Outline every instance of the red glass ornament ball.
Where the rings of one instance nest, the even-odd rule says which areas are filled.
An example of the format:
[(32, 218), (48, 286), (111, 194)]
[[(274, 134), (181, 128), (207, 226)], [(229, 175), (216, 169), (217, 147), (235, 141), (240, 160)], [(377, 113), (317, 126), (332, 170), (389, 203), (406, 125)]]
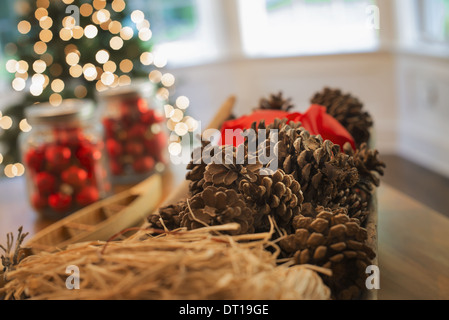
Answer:
[(144, 153), (144, 147), (141, 143), (137, 142), (130, 142), (126, 144), (126, 153), (130, 155), (136, 156), (140, 155)]
[(43, 165), (45, 156), (45, 153), (42, 147), (38, 147), (40, 148), (33, 148), (28, 151), (25, 155), (25, 163), (29, 169), (35, 171), (35, 172), (39, 172), (43, 169)]
[(35, 185), (40, 194), (48, 194), (54, 191), (56, 186), (56, 178), (51, 174), (47, 172), (40, 172), (35, 176), (34, 181)]
[(123, 150), (123, 149), (120, 143), (113, 139), (107, 139), (106, 144), (106, 148), (109, 155), (113, 157), (116, 157), (122, 154)]
[(50, 207), (54, 210), (58, 212), (65, 212), (70, 208), (72, 201), (72, 197), (69, 195), (59, 192), (58, 193), (52, 194), (48, 197), (48, 203)]
[(77, 202), (82, 206), (85, 206), (93, 203), (99, 200), (99, 194), (98, 189), (92, 186), (86, 186), (80, 191), (76, 197)]
[(58, 145), (51, 145), (46, 147), (45, 152), (45, 159), (48, 163), (51, 168), (62, 168), (68, 165), (70, 162), (71, 157), (72, 153), (70, 149), (70, 148), (64, 146)]
[(72, 186), (72, 187), (79, 188), (85, 185), (88, 175), (87, 171), (83, 169), (76, 166), (71, 166), (71, 167), (65, 170), (62, 174), (62, 180), (66, 183)]

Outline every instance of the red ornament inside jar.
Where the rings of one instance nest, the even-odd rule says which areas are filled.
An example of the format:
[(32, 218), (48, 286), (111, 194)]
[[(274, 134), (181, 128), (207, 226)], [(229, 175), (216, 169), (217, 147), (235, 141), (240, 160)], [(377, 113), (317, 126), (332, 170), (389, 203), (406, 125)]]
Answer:
[(152, 84), (142, 84), (140, 85), (133, 85), (106, 91), (100, 97), (102, 105), (102, 118), (105, 134), (105, 142), (109, 160), (109, 166), (112, 177), (112, 181), (116, 184), (133, 184), (143, 180), (159, 169), (164, 167), (166, 163), (167, 136), (163, 129), (163, 123), (164, 119), (160, 111), (161, 107), (152, 97)]
[(21, 135), (21, 143), (23, 158), (26, 169), (27, 183), (30, 196), (30, 202), (34, 209), (49, 219), (58, 219), (67, 215), (108, 195), (110, 192), (104, 147), (102, 127), (95, 116), (93, 102), (82, 100), (66, 100), (59, 108), (47, 105), (39, 105), (31, 107), (26, 110), (26, 116), (33, 129), (28, 133)]

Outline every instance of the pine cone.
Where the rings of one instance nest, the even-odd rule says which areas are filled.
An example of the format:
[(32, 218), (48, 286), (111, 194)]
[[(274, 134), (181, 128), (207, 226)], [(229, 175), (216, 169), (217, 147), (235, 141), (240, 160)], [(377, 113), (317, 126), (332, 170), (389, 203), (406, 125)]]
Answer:
[[(180, 219), (179, 215), (181, 211), (183, 211), (186, 206), (186, 201), (181, 201), (176, 204), (163, 207), (159, 209), (159, 214), (154, 215), (150, 215), (147, 219), (150, 224), (151, 229), (152, 228), (164, 230), (164, 225), (169, 230), (174, 230), (180, 228)], [(160, 219), (164, 220), (162, 225)]]
[(198, 148), (193, 151), (190, 163), (187, 166), (187, 170), (189, 170), (186, 174), (186, 180), (190, 180), (189, 189), (189, 194), (192, 196), (197, 194), (203, 191), (207, 185), (204, 179), (205, 170), (207, 165), (211, 162), (211, 160), (216, 154), (220, 152), (218, 146), (214, 146), (208, 142), (202, 142), (202, 146)]
[(369, 113), (363, 111), (363, 104), (361, 101), (349, 94), (344, 94), (338, 89), (334, 90), (326, 87), (322, 92), (316, 93), (315, 96), (311, 99), (311, 103), (321, 105), (327, 107), (327, 112), (340, 122), (354, 138), (357, 146), (359, 146), (363, 143), (369, 141), (370, 137), (370, 129), (373, 125), (373, 121)]
[(366, 245), (367, 235), (366, 229), (362, 228), (358, 219), (350, 218), (345, 209), (328, 210), (321, 207), (312, 207), (308, 204), (303, 211), (293, 219), (293, 226), (296, 230), (294, 234), (288, 236), (279, 243), (284, 255), (294, 258), (295, 264), (311, 264), (331, 269), (333, 273), (331, 277), (323, 276), (325, 283), (331, 288), (334, 298), (341, 299), (357, 299), (365, 286), (366, 275), (365, 271), (367, 266), (371, 264), (371, 260), (375, 258), (375, 253)]
[(283, 94), (284, 93), (280, 92), (276, 95), (277, 94), (271, 94), (269, 98), (270, 99), (262, 98), (259, 102), (259, 107), (257, 108), (264, 110), (280, 110), (288, 112), (288, 111), (294, 107), (291, 103), (291, 98), (285, 99), (283, 98)]
[(244, 179), (240, 182), (239, 189), (244, 196), (247, 203), (251, 205), (256, 213), (254, 219), (255, 228), (257, 232), (265, 232), (269, 231), (270, 227), (268, 216), (271, 215), (275, 220), (278, 226), (291, 232), (291, 225), (293, 217), (299, 214), (303, 200), (301, 188), (298, 182), (290, 175), (285, 174), (282, 170), (278, 170), (273, 174), (269, 176), (259, 175), (255, 181)]
[[(243, 178), (253, 182), (256, 181), (259, 174), (259, 170), (264, 166), (255, 160), (251, 161), (252, 156), (248, 154), (243, 143), (237, 148), (232, 148), (232, 153), (226, 153), (226, 149), (232, 147), (228, 146), (224, 146), (220, 147), (220, 152), (214, 157), (213, 162), (207, 165), (204, 174), (204, 179), (206, 186), (211, 185), (218, 187), (232, 188), (238, 190), (239, 183)], [(237, 164), (241, 158), (243, 163), (244, 164)], [(217, 161), (218, 158), (221, 161)]]
[(206, 226), (221, 225), (234, 222), (240, 224), (240, 229), (229, 233), (234, 235), (239, 234), (254, 233), (254, 213), (252, 209), (246, 205), (243, 196), (233, 189), (219, 188), (213, 186), (209, 186), (203, 191), (188, 200), (188, 206), (184, 207), (180, 214), (180, 225), (189, 229), (194, 229), (201, 228)]

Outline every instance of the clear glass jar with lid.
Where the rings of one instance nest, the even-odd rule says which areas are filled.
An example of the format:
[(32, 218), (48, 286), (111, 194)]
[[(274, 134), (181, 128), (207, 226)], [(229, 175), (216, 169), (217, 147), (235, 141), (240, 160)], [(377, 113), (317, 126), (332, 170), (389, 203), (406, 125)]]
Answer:
[(46, 219), (56, 220), (66, 216), (110, 194), (111, 189), (107, 167), (106, 153), (104, 152), (103, 129), (100, 122), (93, 102), (89, 100), (64, 100), (61, 106), (55, 107), (48, 104), (40, 104), (32, 106), (26, 109), (26, 117), (33, 130), (20, 135), (20, 144), (23, 161), (25, 166), (28, 192), (32, 207)]
[(168, 136), (165, 130), (162, 103), (155, 98), (155, 86), (148, 82), (137, 82), (130, 85), (119, 87), (102, 92), (99, 96), (99, 101), (105, 133), (105, 144), (108, 155), (110, 171), (113, 185), (132, 185), (141, 181), (153, 174), (164, 170), (167, 163), (167, 146)]

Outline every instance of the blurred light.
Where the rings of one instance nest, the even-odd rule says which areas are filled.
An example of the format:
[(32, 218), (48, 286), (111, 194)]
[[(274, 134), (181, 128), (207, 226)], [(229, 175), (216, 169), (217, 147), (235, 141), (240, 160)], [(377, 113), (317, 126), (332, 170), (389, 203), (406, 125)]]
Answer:
[(63, 100), (61, 95), (57, 93), (53, 93), (50, 97), (49, 100), (50, 104), (55, 107), (60, 105), (62, 103), (62, 99)]
[(140, 60), (143, 65), (151, 65), (153, 63), (154, 57), (152, 53), (148, 52), (141, 53)]
[(73, 52), (72, 52), (68, 54), (67, 53), (66, 60), (67, 64), (71, 66), (73, 66), (79, 63), (80, 59), (79, 55), (77, 53)]
[(91, 81), (95, 80), (97, 76), (97, 71), (94, 65), (90, 63), (87, 63), (83, 68), (83, 72), (86, 79), (86, 80)]
[(36, 3), (36, 7), (41, 7), (47, 9), (49, 7), (50, 3), (50, 1), (48, 0), (37, 0)]
[(120, 37), (124, 40), (130, 40), (133, 36), (134, 32), (132, 28), (130, 27), (125, 27), (121, 29), (120, 33)]
[(47, 43), (51, 41), (53, 37), (53, 34), (51, 30), (42, 30), (39, 35), (40, 40)]
[(150, 24), (148, 20), (144, 20), (140, 22), (136, 25), (136, 26), (139, 31), (142, 29), (147, 28), (149, 29), (150, 28)]
[(35, 12), (35, 17), (38, 21), (42, 18), (46, 16), (48, 16), (48, 11), (44, 8), (37, 8)]
[(124, 73), (128, 73), (133, 69), (133, 65), (132, 61), (128, 59), (125, 59), (120, 62), (120, 70)]
[(79, 65), (74, 65), (70, 67), (69, 72), (72, 77), (76, 78), (80, 77), (83, 73), (83, 68)]
[(39, 54), (40, 55), (44, 54), (47, 50), (47, 45), (46, 43), (42, 41), (39, 41), (34, 44), (34, 49), (35, 53)]
[(15, 78), (12, 82), (12, 86), (15, 91), (23, 91), (25, 89), (26, 85), (26, 81), (24, 79), (20, 78)]
[(182, 150), (182, 148), (181, 144), (177, 142), (172, 142), (174, 143), (170, 143), (169, 148), (168, 146), (169, 152), (170, 154), (175, 156), (180, 154)]
[(15, 55), (17, 52), (17, 45), (14, 43), (10, 43), (12, 42), (8, 43), (7, 43), (5, 47), (5, 53), (8, 55)]
[(20, 73), (24, 73), (28, 71), (29, 67), (28, 63), (26, 61), (22, 60), (18, 62), (17, 67), (17, 72)]
[(66, 4), (71, 4), (74, 0), (64, 0), (62, 1)]
[(147, 28), (144, 28), (139, 31), (139, 35), (140, 40), (145, 41), (151, 40), (152, 34), (151, 30)]
[(78, 39), (82, 38), (84, 34), (84, 30), (83, 28), (79, 26), (75, 26), (72, 30), (72, 35), (74, 39)]
[(90, 39), (91, 39), (97, 36), (98, 32), (98, 28), (93, 25), (89, 25), (85, 27), (84, 32), (85, 36)]
[(51, 84), (51, 88), (54, 92), (59, 93), (63, 91), (65, 86), (63, 80), (59, 79), (54, 79)]
[(96, 10), (100, 10), (105, 8), (106, 6), (106, 0), (94, 0), (93, 2), (93, 6)]
[(0, 164), (2, 164), (4, 159), (2, 154), (0, 152)]
[(13, 167), (14, 168), (12, 164), (7, 165), (4, 169), (4, 172), (5, 176), (9, 178), (14, 178), (15, 176), (15, 172), (18, 170), (16, 169), (13, 171)]
[(113, 61), (109, 61), (107, 62), (103, 65), (103, 69), (105, 72), (109, 72), (114, 73), (116, 71), (117, 67), (116, 63)]
[(102, 64), (106, 63), (109, 59), (110, 55), (109, 54), (106, 50), (99, 50), (96, 55), (96, 59), (98, 63)]
[(22, 34), (26, 34), (31, 30), (31, 26), (30, 22), (26, 21), (27, 20), (23, 20), (19, 22), (17, 27), (19, 32)]
[(17, 163), (13, 165), (14, 169), (13, 167), (13, 171), (15, 174), (15, 176), (19, 177), (23, 175), (25, 171), (25, 167), (21, 163)]
[(189, 99), (185, 96), (181, 96), (177, 98), (176, 103), (177, 107), (184, 110), (188, 108), (190, 103)]
[(198, 121), (197, 121), (193, 118), (189, 116), (188, 116), (183, 119), (183, 122), (187, 125), (190, 132), (194, 132), (198, 127)]
[(109, 25), (108, 27), (109, 31), (113, 34), (117, 34), (120, 33), (122, 26), (122, 24), (118, 21), (112, 21)]
[(114, 50), (118, 50), (122, 48), (124, 43), (122, 38), (116, 36), (112, 38), (111, 37), (110, 43), (110, 47)]
[(169, 118), (173, 121), (176, 122), (176, 123), (181, 121), (184, 117), (184, 114), (182, 110), (178, 109), (176, 109), (175, 111), (174, 109), (173, 115)]
[(41, 74), (34, 74), (32, 77), (32, 83), (35, 84), (39, 85), (43, 87), (45, 82), (45, 77)]
[(157, 95), (156, 95), (159, 100), (168, 100), (169, 96), (169, 90), (165, 88), (161, 88), (157, 91)]
[(81, 99), (86, 97), (88, 92), (86, 87), (82, 85), (80, 85), (75, 88), (74, 93), (77, 98)]
[(7, 130), (11, 128), (13, 123), (12, 118), (8, 116), (4, 116), (0, 118), (0, 128)]
[(46, 66), (48, 66), (52, 65), (53, 61), (53, 56), (51, 54), (47, 53), (46, 53), (41, 56), (41, 59), (45, 62)]
[(87, 17), (91, 15), (93, 11), (93, 7), (89, 4), (87, 3), (83, 3), (80, 8), (80, 12), (82, 16)]
[(20, 121), (19, 126), (20, 130), (23, 132), (27, 132), (31, 131), (32, 127), (29, 124), (26, 119), (24, 119)]
[(107, 88), (101, 81), (102, 80), (100, 80), (96, 82), (96, 89), (98, 92), (102, 92), (108, 89)]
[(166, 66), (167, 62), (167, 58), (164, 56), (160, 54), (156, 54), (154, 60), (154, 65), (159, 68), (162, 68)]
[(167, 73), (162, 76), (161, 81), (164, 86), (169, 87), (173, 86), (175, 82), (175, 78), (172, 74), (168, 73)]
[(69, 41), (72, 37), (73, 33), (71, 29), (66, 28), (62, 28), (64, 29), (61, 29), (59, 34), (60, 38), (64, 41)]
[(170, 119), (168, 119), (167, 122), (167, 127), (170, 131), (174, 131), (175, 127), (175, 126), (177, 123)]
[(63, 71), (63, 69), (61, 65), (57, 63), (55, 64), (53, 64), (50, 68), (50, 72), (52, 76), (57, 77), (61, 75)]
[(175, 129), (176, 130), (174, 130), (177, 135), (182, 136), (186, 135), (188, 132), (188, 126), (184, 123), (181, 122), (181, 123), (176, 124)]
[(159, 134), (162, 130), (161, 126), (157, 123), (154, 124), (150, 126), (152, 127), (150, 129), (153, 134)]
[(114, 82), (114, 77), (113, 73), (109, 72), (104, 72), (101, 77), (101, 81), (104, 85), (109, 86)]
[(30, 87), (30, 93), (34, 96), (39, 96), (43, 91), (43, 85), (38, 83), (32, 83)]
[(18, 62), (16, 60), (12, 59), (9, 59), (6, 64), (6, 68), (9, 73), (16, 73), (17, 71), (18, 66)]
[(47, 65), (46, 64), (43, 60), (36, 60), (33, 64), (33, 70), (37, 73), (43, 73), (46, 69)]
[(149, 77), (150, 81), (154, 83), (156, 83), (160, 82), (162, 77), (162, 73), (161, 72), (157, 70), (154, 70), (150, 72)]
[(112, 9), (116, 12), (120, 12), (124, 10), (126, 6), (126, 4), (124, 0), (114, 0), (112, 3)]
[(119, 86), (125, 86), (131, 84), (131, 79), (130, 77), (126, 75), (121, 75), (123, 76), (120, 76), (118, 80), (119, 82)]
[(100, 23), (103, 23), (109, 20), (111, 15), (109, 11), (105, 9), (98, 10), (97, 17)]
[(15, 73), (15, 77), (17, 78), (21, 78), (22, 79), (27, 80), (29, 75), (28, 74), (27, 72), (23, 73), (17, 73), (19, 72)]
[(136, 24), (137, 24), (143, 21), (145, 17), (143, 12), (140, 10), (134, 10), (131, 14), (131, 20)]
[(43, 29), (50, 29), (52, 27), (53, 23), (53, 21), (51, 17), (45, 16), (39, 20), (40, 27)]

